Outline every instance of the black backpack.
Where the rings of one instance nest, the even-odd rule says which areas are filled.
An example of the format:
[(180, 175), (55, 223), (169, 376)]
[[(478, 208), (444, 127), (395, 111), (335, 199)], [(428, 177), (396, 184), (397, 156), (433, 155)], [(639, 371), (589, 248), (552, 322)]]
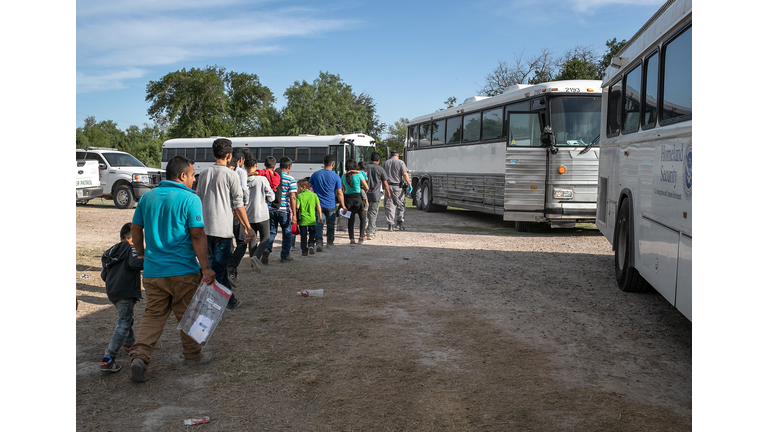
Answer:
[(274, 200), (270, 203), (270, 206), (274, 209), (279, 209), (281, 205), (283, 195), (284, 191), (284, 187), (282, 179), (282, 175), (281, 173), (280, 180), (280, 181), (277, 187), (274, 192), (275, 192), (275, 196)]

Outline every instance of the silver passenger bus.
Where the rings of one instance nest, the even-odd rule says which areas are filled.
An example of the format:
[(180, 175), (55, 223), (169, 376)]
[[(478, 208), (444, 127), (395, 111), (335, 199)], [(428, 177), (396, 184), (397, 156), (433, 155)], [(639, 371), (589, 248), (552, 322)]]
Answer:
[(412, 197), (416, 207), (428, 212), (444, 210), (448, 206), (501, 215), (505, 221), (514, 221), (516, 231), (528, 231), (532, 222), (550, 222), (552, 227), (572, 227), (578, 222), (594, 222), (596, 214), (597, 182), (600, 130), (600, 80), (569, 80), (530, 85), (514, 85), (498, 96), (469, 98), (459, 106), (417, 117), (409, 121), (405, 158), (413, 183)]

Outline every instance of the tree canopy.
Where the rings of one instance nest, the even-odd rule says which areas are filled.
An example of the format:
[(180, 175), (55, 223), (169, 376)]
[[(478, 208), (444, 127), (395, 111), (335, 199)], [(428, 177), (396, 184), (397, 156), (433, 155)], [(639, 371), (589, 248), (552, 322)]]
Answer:
[(150, 81), (147, 86), (146, 101), (152, 103), (147, 114), (155, 121), (163, 119), (169, 123), (169, 138), (184, 137), (236, 136), (249, 135), (258, 125), (256, 114), (260, 108), (271, 105), (275, 100), (273, 94), (268, 88), (261, 85), (257, 75), (233, 72), (227, 72), (224, 67), (208, 66), (202, 69), (192, 68), (169, 73), (157, 81)]
[(375, 104), (370, 96), (364, 93), (356, 95), (348, 84), (344, 83), (340, 76), (321, 71), (319, 76), (312, 83), (295, 81), (284, 93), (287, 102), (282, 114), (286, 135), (308, 134), (323, 135), (342, 134), (356, 132), (364, 133), (374, 136), (380, 135), (384, 126), (379, 120), (375, 110)]
[(514, 60), (510, 63), (500, 60), (496, 68), (485, 76), (485, 81), (479, 93), (488, 96), (493, 96), (503, 93), (506, 88), (516, 84), (536, 84), (556, 80), (579, 79), (588, 79), (601, 80), (603, 71), (611, 64), (611, 59), (627, 41), (617, 42), (615, 38), (606, 42), (607, 51), (601, 58), (592, 46), (578, 45), (566, 52), (560, 58), (555, 58), (550, 50), (542, 49), (538, 55), (532, 55), (525, 57), (522, 53), (514, 56)]

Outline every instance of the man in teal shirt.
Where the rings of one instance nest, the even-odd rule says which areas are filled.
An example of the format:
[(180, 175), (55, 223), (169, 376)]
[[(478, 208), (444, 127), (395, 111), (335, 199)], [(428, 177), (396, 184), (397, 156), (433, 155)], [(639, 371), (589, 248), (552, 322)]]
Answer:
[[(202, 279), (214, 282), (216, 274), (209, 266), (207, 256), (207, 242), (203, 223), (201, 202), (191, 187), (195, 180), (193, 162), (184, 156), (175, 156), (168, 164), (166, 171), (167, 180), (160, 182), (159, 186), (143, 195), (139, 201), (133, 216), (132, 234), (137, 257), (144, 260), (145, 270), (143, 280), (146, 298), (146, 310), (140, 322), (135, 342), (131, 350), (131, 380), (143, 382), (148, 380), (147, 367), (155, 345), (161, 334), (171, 310), (180, 321)], [(180, 330), (184, 365), (206, 364), (212, 360), (212, 353), (202, 353), (202, 345)]]

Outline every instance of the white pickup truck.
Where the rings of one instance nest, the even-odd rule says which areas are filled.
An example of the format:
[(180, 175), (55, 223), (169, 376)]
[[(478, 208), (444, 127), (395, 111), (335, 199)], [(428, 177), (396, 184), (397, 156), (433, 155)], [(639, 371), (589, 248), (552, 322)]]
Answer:
[(100, 177), (99, 166), (96, 161), (76, 160), (76, 203), (86, 204), (91, 199), (103, 196), (103, 189), (100, 185)]
[(160, 169), (150, 168), (128, 153), (109, 148), (88, 147), (84, 149), (76, 149), (76, 160), (96, 161), (99, 167), (100, 175), (99, 184), (103, 190), (102, 197), (113, 200), (115, 207), (123, 209), (133, 208), (141, 195), (158, 186), (159, 182), (164, 179), (165, 171)]

